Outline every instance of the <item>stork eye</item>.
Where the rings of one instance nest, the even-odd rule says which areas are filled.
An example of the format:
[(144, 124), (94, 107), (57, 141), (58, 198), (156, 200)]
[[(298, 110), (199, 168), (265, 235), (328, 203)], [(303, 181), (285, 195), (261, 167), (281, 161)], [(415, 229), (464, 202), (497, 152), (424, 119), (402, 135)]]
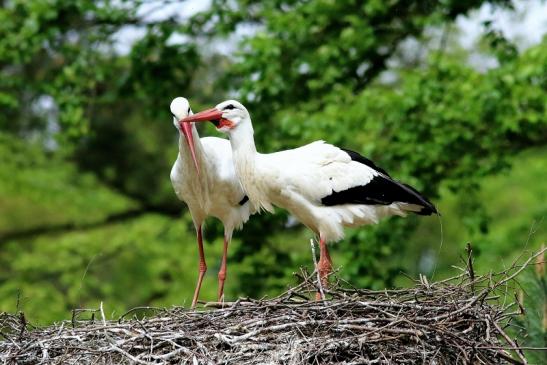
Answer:
[(235, 106), (232, 104), (230, 104), (226, 106), (225, 105), (224, 110), (231, 109), (229, 110), (234, 109), (235, 109)]
[(191, 110), (191, 109), (192, 108), (188, 107), (187, 113), (190, 114)]
[(174, 118), (177, 119), (176, 115), (173, 113), (171, 113)]

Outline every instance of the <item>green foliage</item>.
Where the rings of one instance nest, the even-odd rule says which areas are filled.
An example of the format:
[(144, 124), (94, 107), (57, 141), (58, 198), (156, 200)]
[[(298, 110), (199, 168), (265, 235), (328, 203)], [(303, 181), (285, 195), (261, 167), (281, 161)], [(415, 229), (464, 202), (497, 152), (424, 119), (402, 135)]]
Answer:
[[(108, 312), (120, 314), (127, 309), (144, 304), (167, 306), (188, 303), (193, 292), (194, 276), (189, 274), (197, 271), (194, 233), (185, 231), (186, 224), (177, 223), (171, 219), (155, 215), (148, 215), (137, 219), (59, 235), (51, 234), (28, 240), (15, 240), (2, 244), (0, 279), (4, 284), (0, 286), (1, 310), (14, 311), (19, 301), (19, 308), (27, 313), (31, 320), (45, 322), (67, 318), (72, 308), (97, 308), (102, 300)], [(211, 297), (215, 290), (214, 282), (210, 277), (205, 281), (204, 298)]]
[(0, 104), (4, 110), (0, 118), (0, 127), (4, 130), (18, 132), (38, 129), (48, 123), (44, 114), (32, 110), (32, 104), (45, 94), (54, 97), (59, 113), (58, 118), (67, 136), (77, 136), (88, 131), (89, 113), (89, 102), (93, 100), (101, 83), (107, 78), (115, 75), (109, 73), (109, 57), (100, 49), (111, 46), (113, 33), (133, 18), (136, 9), (131, 1), (95, 1), (81, 0), (77, 1), (55, 0), (47, 1), (39, 0), (7, 1), (0, 11), (0, 63), (3, 77), (0, 82)]
[[(401, 261), (408, 263), (405, 268), (410, 275), (416, 276), (420, 273), (431, 273), (434, 267), (433, 262), (425, 262), (437, 257), (436, 277), (446, 277), (454, 274), (452, 265), (464, 266), (463, 253), (467, 242), (472, 242), (476, 271), (481, 274), (486, 274), (490, 271), (509, 267), (514, 260), (525, 252), (536, 250), (547, 240), (547, 227), (543, 219), (547, 213), (547, 201), (541, 198), (547, 196), (547, 185), (537, 183), (547, 179), (547, 163), (545, 148), (529, 150), (514, 157), (515, 166), (509, 171), (484, 178), (480, 183), (481, 189), (473, 194), (471, 198), (483, 203), (478, 223), (468, 205), (469, 191), (451, 192), (447, 189), (442, 190), (438, 206), (444, 214), (441, 218), (444, 244), (440, 248), (441, 240), (438, 219), (421, 220), (418, 229), (410, 235), (407, 249), (397, 255)], [(487, 222), (488, 230), (468, 229)], [(404, 284), (401, 279), (398, 284)], [(431, 236), (431, 232), (438, 233)]]
[[(179, 26), (171, 21), (148, 21), (145, 15), (138, 17), (137, 11), (142, 1), (93, 1), (37, 0), (33, 1), (10, 1), (0, 11), (0, 65), (2, 73), (0, 80), (0, 129), (19, 135), (32, 135), (46, 143), (54, 139), (76, 159), (79, 166), (96, 174), (106, 183), (149, 206), (174, 213), (179, 204), (172, 204), (172, 191), (167, 176), (175, 150), (176, 130), (171, 126), (168, 106), (171, 99), (179, 94), (188, 95), (196, 68), (200, 58), (193, 44), (175, 44), (168, 42)], [(133, 45), (128, 55), (119, 53), (118, 35), (129, 27), (141, 27), (145, 32), (144, 36)]]
[[(272, 112), (292, 106), (311, 111), (335, 102), (363, 89), (386, 69), (386, 63), (403, 40), (413, 37), (419, 37), (427, 27), (439, 25), (480, 6), (484, 1), (451, 1), (447, 2), (421, 1), (355, 1), (351, 0), (339, 1), (326, 0), (306, 1), (272, 1), (266, 2), (214, 0), (211, 10), (194, 18), (190, 28), (196, 33), (209, 32), (226, 33), (242, 25), (256, 25), (258, 29), (256, 34), (245, 39), (241, 45), (238, 57), (225, 86), (235, 86), (245, 103), (252, 106), (253, 115), (262, 121), (271, 120)], [(494, 4), (508, 5), (508, 1), (493, 1)]]
[(25, 143), (10, 136), (0, 133), (0, 217), (0, 239), (3, 233), (22, 231), (43, 227), (65, 225), (65, 224), (84, 225), (99, 222), (111, 215), (136, 208), (137, 204), (126, 197), (120, 195), (100, 184), (93, 174), (79, 172), (73, 164), (67, 163), (57, 156), (45, 153), (39, 146)]
[[(523, 304), (526, 309), (526, 315), (517, 319), (517, 325), (520, 330), (515, 330), (519, 343), (523, 346), (534, 348), (545, 348), (547, 344), (547, 278), (545, 274), (545, 262), (538, 264), (535, 271), (529, 270), (523, 275), (520, 281), (522, 292)], [(547, 363), (547, 352), (544, 350), (530, 350), (525, 352), (530, 363), (539, 364)]]

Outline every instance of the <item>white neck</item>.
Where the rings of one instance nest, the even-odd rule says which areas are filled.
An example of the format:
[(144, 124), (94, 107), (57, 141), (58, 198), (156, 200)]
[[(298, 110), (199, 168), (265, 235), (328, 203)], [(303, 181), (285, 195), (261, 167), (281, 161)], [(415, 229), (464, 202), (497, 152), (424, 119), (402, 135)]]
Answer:
[(253, 127), (251, 121), (248, 119), (241, 122), (237, 127), (230, 131), (229, 136), (231, 145), (234, 152), (239, 151), (242, 153), (246, 153), (250, 155), (253, 155), (257, 153), (254, 140), (254, 132)]
[(256, 159), (259, 154), (256, 149), (254, 138), (254, 133), (251, 121), (248, 119), (242, 121), (237, 127), (230, 131), (230, 140), (236, 174), (242, 185), (252, 204), (270, 211), (274, 210), (267, 196), (267, 193), (260, 177), (260, 172), (257, 171)]
[(235, 169), (238, 176), (245, 189), (249, 183), (248, 179), (253, 177), (255, 166), (255, 160), (257, 153), (254, 138), (254, 132), (250, 120), (246, 121), (243, 121), (234, 129), (230, 131), (230, 141), (232, 149)]

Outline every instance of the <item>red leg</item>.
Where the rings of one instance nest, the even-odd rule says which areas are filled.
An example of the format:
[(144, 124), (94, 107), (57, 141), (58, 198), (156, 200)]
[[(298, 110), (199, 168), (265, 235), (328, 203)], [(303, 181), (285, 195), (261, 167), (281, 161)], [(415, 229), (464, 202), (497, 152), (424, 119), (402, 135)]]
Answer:
[(194, 308), (196, 306), (203, 279), (204, 276), (207, 270), (207, 267), (204, 255), (202, 236), (202, 229), (200, 224), (197, 229), (197, 234), (198, 248), (200, 260), (199, 265), (199, 272), (198, 279), (195, 290), (192, 302), (191, 308)]
[[(328, 276), (332, 270), (332, 263), (326, 242), (321, 236), (320, 238), (320, 258), (317, 269), (320, 277), (323, 288), (327, 288), (328, 284)], [(321, 294), (319, 291), (316, 295), (316, 300), (321, 300)]]
[(227, 265), (227, 256), (229, 240), (225, 234), (224, 239), (223, 254), (222, 258), (221, 265), (218, 275), (218, 300), (220, 303), (223, 299), (224, 293), (224, 285), (226, 277)]

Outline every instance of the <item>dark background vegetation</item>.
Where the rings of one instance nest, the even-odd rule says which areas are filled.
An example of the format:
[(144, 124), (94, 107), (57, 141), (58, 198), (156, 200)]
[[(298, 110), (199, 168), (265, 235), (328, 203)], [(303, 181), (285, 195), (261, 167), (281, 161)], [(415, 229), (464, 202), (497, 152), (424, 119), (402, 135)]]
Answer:
[[(0, 17), (0, 311), (24, 310), (36, 324), (67, 318), (73, 307), (96, 307), (101, 300), (113, 316), (138, 305), (188, 305), (197, 274), (197, 252), (192, 224), (184, 205), (176, 199), (169, 181), (170, 167), (176, 158), (178, 135), (167, 107), (174, 96), (187, 96), (195, 111), (231, 97), (239, 98), (252, 113), (259, 150), (276, 151), (320, 139), (362, 152), (398, 178), (420, 189), (437, 204), (444, 217), (390, 218), (377, 226), (348, 230), (346, 240), (332, 247), (336, 266), (342, 267), (340, 275), (360, 287), (382, 288), (410, 284), (405, 275), (441, 278), (456, 272), (466, 242), (472, 241), (479, 271), (500, 270), (522, 252), (539, 247), (547, 238), (544, 219), (547, 210), (547, 40), (524, 47), (494, 26), (498, 11), (519, 13), (511, 1), (381, 1), (377, 0), (241, 1), (213, 0), (207, 8), (198, 1), (3, 0)], [(297, 225), (287, 225), (287, 216), (280, 208), (277, 215), (255, 216), (235, 237), (230, 251), (226, 297), (274, 295), (295, 281), (290, 274), (303, 264), (311, 268), (310, 232)], [(529, 274), (525, 300), (537, 320), (527, 324), (537, 346), (545, 346), (545, 276)], [(206, 229), (209, 270), (202, 294), (203, 299), (214, 299), (221, 244), (221, 226), (211, 219)], [(461, 46), (456, 20), (470, 16), (486, 5), (492, 18), (481, 23), (479, 40), (471, 48)], [(218, 135), (212, 126), (202, 126), (202, 135)], [(192, 11), (192, 3), (204, 10)]]

